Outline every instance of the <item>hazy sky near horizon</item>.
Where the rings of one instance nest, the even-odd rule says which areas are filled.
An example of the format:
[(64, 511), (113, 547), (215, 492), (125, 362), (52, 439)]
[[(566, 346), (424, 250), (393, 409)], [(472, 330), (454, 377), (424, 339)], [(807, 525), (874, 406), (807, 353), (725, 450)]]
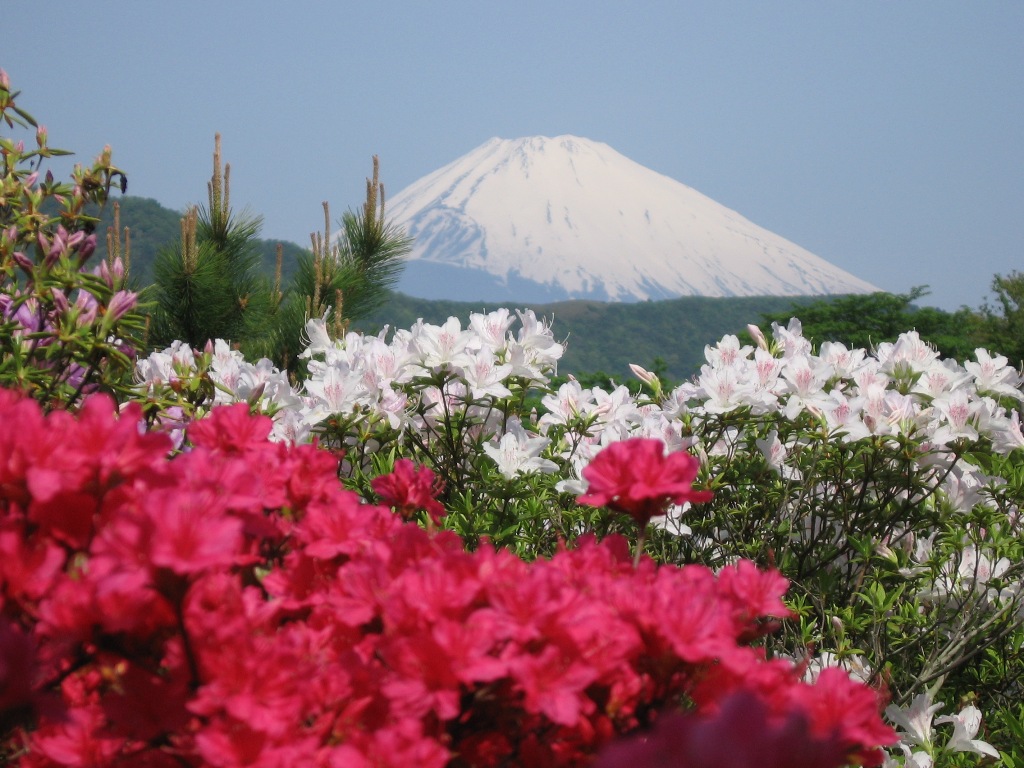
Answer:
[(19, 103), (49, 128), (50, 142), (88, 161), (108, 143), (129, 179), (129, 191), (179, 210), (205, 200), (215, 131), (222, 134), (224, 158), (232, 167), (232, 203), (264, 216), (263, 236), (309, 244), (309, 233), (322, 228), (321, 200), (330, 200), (333, 218), (361, 203), (373, 153), (381, 157), (381, 174), (389, 195), (495, 137), (572, 134), (600, 141), (655, 171), (679, 180), (838, 266), (894, 293), (929, 284), (928, 303), (948, 309), (982, 304), (994, 274), (1024, 269), (1024, 5), (1016, 0), (970, 3), (947, 0), (838, 3), (747, 0), (493, 3), (462, 1), (349, 3), (308, 0), (179, 0), (173, 3), (108, 0), (74, 3), (4, 0), (0, 64), (23, 94)]

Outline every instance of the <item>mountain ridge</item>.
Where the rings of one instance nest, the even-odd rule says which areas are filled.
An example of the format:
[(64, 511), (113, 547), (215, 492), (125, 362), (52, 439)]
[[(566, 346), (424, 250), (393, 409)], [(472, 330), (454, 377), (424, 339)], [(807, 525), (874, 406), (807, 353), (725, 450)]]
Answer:
[(602, 142), (566, 135), (553, 138), (538, 136), (512, 140), (495, 138), (404, 188), (389, 202), (389, 217), (415, 240), (399, 290), (426, 298), (550, 301), (578, 298), (617, 301), (675, 298), (681, 296), (821, 295), (872, 292), (879, 289), (759, 226), (686, 185), (632, 161)]

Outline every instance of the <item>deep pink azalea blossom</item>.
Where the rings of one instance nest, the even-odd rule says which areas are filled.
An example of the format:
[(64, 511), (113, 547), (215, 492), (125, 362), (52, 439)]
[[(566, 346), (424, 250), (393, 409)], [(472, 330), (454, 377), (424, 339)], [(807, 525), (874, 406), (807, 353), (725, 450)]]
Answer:
[(436, 524), (445, 514), (444, 506), (434, 498), (442, 487), (435, 475), (428, 467), (422, 466), (417, 469), (411, 460), (403, 458), (396, 461), (392, 473), (372, 479), (372, 487), (385, 504), (392, 507), (405, 519), (409, 519), (419, 510), (426, 510)]
[[(785, 579), (742, 562), (717, 574), (702, 566), (660, 567), (648, 559), (633, 568), (625, 539), (585, 537), (534, 563), (486, 545), (469, 552), (453, 531), (425, 531), (382, 506), (365, 504), (337, 481), (337, 458), (313, 446), (291, 447), (268, 442), (268, 421), (239, 407), (219, 409), (191, 430), (193, 451), (168, 458), (168, 440), (138, 431), (138, 410), (117, 413), (109, 399), (88, 399), (81, 413), (42, 416), (35, 402), (0, 393), (0, 607), (0, 716), (0, 754), (19, 754), (23, 768), (77, 765), (171, 768), (182, 765), (377, 765), (383, 754), (390, 765), (586, 766), (603, 745), (650, 722), (650, 713), (691, 701), (694, 710), (676, 736), (651, 735), (649, 743), (676, 745), (689, 762), (658, 762), (659, 752), (649, 764), (718, 766), (831, 765), (832, 755), (875, 766), (892, 735), (880, 720), (875, 693), (841, 673), (823, 672), (814, 686), (800, 682), (799, 668), (747, 644), (765, 629), (765, 619), (784, 616)], [(595, 462), (591, 497), (646, 521), (672, 501), (707, 499), (692, 487), (697, 462), (684, 454), (665, 456), (658, 441), (629, 442)], [(374, 487), (388, 503), (432, 511), (433, 473), (402, 461)], [(757, 747), (738, 752), (736, 733), (758, 738)]]
[(700, 467), (697, 459), (684, 452), (664, 453), (664, 444), (658, 439), (634, 438), (613, 443), (598, 453), (582, 473), (589, 485), (587, 492), (577, 498), (578, 503), (594, 506), (605, 506), (633, 517), (642, 528), (652, 517), (664, 514), (670, 504), (682, 504), (686, 502), (707, 502), (713, 497), (711, 491), (696, 491), (691, 487)]

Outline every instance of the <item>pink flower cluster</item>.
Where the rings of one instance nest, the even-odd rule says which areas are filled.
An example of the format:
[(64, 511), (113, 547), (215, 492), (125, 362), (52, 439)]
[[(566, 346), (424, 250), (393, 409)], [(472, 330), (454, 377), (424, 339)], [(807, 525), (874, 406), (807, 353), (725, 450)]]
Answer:
[[(876, 693), (841, 674), (823, 674), (813, 686), (799, 681), (799, 669), (748, 644), (788, 613), (782, 602), (786, 580), (743, 561), (716, 574), (702, 567), (658, 567), (646, 558), (634, 569), (624, 539), (593, 540), (534, 564), (486, 547), (469, 553), (452, 533), (427, 531), (385, 508), (364, 503), (336, 481), (337, 457), (310, 445), (292, 447), (268, 441), (270, 418), (249, 416), (244, 405), (219, 408), (188, 428), (193, 450), (168, 460), (169, 439), (139, 430), (140, 411), (131, 405), (118, 414), (111, 400), (93, 396), (76, 418), (62, 411), (43, 416), (34, 403), (0, 390), (0, 758), (30, 768), (57, 766), (283, 766), (563, 766), (588, 764), (616, 736), (673, 723), (666, 710), (685, 710), (680, 739), (692, 741), (706, 720), (721, 731), (723, 719), (754, 710), (760, 718), (744, 754), (757, 758), (757, 738), (775, 750), (817, 750), (826, 757), (812, 765), (878, 764), (894, 733), (880, 722)], [(395, 508), (426, 504), (430, 477), (403, 465), (394, 480), (377, 484), (377, 491)], [(701, 742), (702, 755), (736, 750), (736, 736)]]

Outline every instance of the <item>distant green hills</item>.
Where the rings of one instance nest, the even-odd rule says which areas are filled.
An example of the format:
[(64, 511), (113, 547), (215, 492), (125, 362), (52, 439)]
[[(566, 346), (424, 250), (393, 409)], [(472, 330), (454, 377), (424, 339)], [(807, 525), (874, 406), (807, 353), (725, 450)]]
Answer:
[[(631, 379), (630, 362), (649, 368), (658, 360), (671, 378), (681, 380), (696, 374), (704, 360), (703, 349), (726, 334), (742, 332), (748, 323), (759, 323), (764, 315), (782, 313), (812, 297), (745, 297), (733, 298), (685, 297), (676, 299), (633, 303), (606, 303), (582, 300), (530, 306), (538, 315), (552, 320), (555, 337), (566, 344), (566, 352), (559, 366), (559, 374), (601, 372), (620, 382)], [(159, 250), (174, 246), (179, 237), (182, 212), (170, 210), (153, 199), (127, 196), (119, 198), (121, 227), (128, 227), (131, 234), (131, 271), (138, 286), (151, 284), (153, 263)], [(471, 312), (490, 311), (500, 305), (475, 301), (468, 295), (465, 301), (424, 300), (393, 292), (387, 302), (377, 311), (353, 324), (355, 329), (375, 333), (386, 325), (392, 328), (409, 328), (419, 317), (430, 323), (442, 323), (450, 316), (458, 317), (465, 325)], [(295, 243), (283, 242), (285, 280), (304, 249)], [(267, 274), (273, 274), (278, 240), (261, 240)], [(97, 230), (102, 240), (113, 220), (113, 205), (107, 205)], [(510, 308), (525, 308), (507, 303)]]
[[(167, 208), (151, 198), (124, 196), (112, 201), (102, 212), (97, 230), (102, 241), (113, 222), (114, 210), (113, 202), (117, 202), (120, 208), (120, 221), (122, 229), (127, 226), (130, 230), (131, 248), (131, 272), (139, 286), (152, 284), (153, 277), (152, 268), (156, 257), (161, 249), (175, 246), (180, 237), (180, 223), (184, 212)], [(283, 276), (286, 281), (295, 267), (297, 255), (305, 249), (289, 241), (259, 240), (267, 275), (272, 275), (275, 268), (277, 244), (281, 243), (283, 247)]]

